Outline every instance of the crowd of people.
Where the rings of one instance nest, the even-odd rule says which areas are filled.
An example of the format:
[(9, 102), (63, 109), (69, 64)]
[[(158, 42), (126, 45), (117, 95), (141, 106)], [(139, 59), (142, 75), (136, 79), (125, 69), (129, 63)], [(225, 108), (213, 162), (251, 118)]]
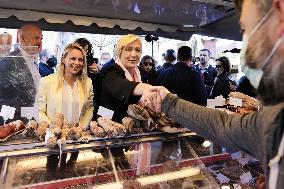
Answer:
[[(229, 78), (231, 65), (229, 59), (223, 56), (216, 59), (216, 67), (209, 64), (210, 52), (207, 48), (200, 50), (198, 63), (194, 65), (191, 48), (187, 46), (183, 46), (176, 50), (170, 48), (164, 53), (165, 61), (161, 67), (157, 69), (154, 58), (148, 55), (141, 58), (142, 52), (142, 44), (138, 36), (130, 34), (122, 36), (115, 45), (113, 59), (109, 59), (110, 54), (103, 54), (105, 63), (101, 69), (98, 63), (98, 59), (94, 58), (92, 45), (87, 39), (81, 38), (66, 46), (60, 60), (56, 60), (54, 56), (50, 56), (46, 50), (41, 51), (41, 30), (38, 26), (31, 24), (24, 25), (19, 32), (20, 47), (9, 54), (21, 54), (16, 62), (8, 59), (3, 59), (0, 65), (0, 73), (5, 76), (0, 82), (1, 91), (0, 104), (6, 104), (14, 107), (33, 106), (34, 102), (39, 108), (39, 121), (47, 121), (49, 124), (57, 113), (62, 113), (70, 123), (78, 122), (81, 129), (87, 129), (89, 121), (98, 119), (97, 112), (99, 105), (114, 111), (113, 120), (120, 123), (127, 114), (128, 105), (138, 103), (155, 111), (161, 111), (183, 126), (195, 131), (200, 135), (210, 139), (231, 149), (241, 149), (263, 162), (267, 183), (259, 183), (259, 187), (280, 188), (284, 187), (284, 162), (282, 161), (284, 141), (283, 136), (283, 72), (283, 30), (284, 0), (264, 0), (260, 2), (249, 0), (236, 0), (240, 13), (240, 21), (243, 32), (244, 46), (241, 53), (241, 66), (245, 76), (238, 85)], [(221, 95), (227, 99), (233, 90), (238, 90), (251, 96), (257, 96), (264, 108), (252, 113), (237, 115), (232, 115), (213, 109), (206, 108), (206, 100)], [(30, 57), (26, 46), (37, 46), (40, 53), (40, 63), (38, 68), (25, 62)], [(119, 147), (111, 149), (115, 157), (115, 162), (125, 167), (129, 166), (122, 152), (128, 148)], [(50, 155), (47, 161), (47, 167), (54, 169), (58, 162), (58, 155)], [(79, 152), (73, 152), (69, 162), (73, 165), (76, 161)], [(14, 75), (6, 70), (18, 71), (19, 82), (12, 79)], [(11, 85), (18, 93), (14, 96), (9, 93)], [(59, 63), (58, 69), (54, 72), (57, 62)], [(101, 152), (107, 158), (107, 154), (103, 151)], [(22, 101), (18, 99), (20, 94)], [(18, 112), (15, 118), (19, 118)]]

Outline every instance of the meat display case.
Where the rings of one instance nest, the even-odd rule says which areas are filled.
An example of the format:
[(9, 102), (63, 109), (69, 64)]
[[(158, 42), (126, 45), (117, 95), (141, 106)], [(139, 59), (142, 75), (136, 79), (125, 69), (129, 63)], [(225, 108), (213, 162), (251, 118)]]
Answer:
[[(46, 156), (52, 154), (60, 154), (59, 148), (50, 149), (46, 147), (44, 142), (39, 142), (25, 137), (23, 133), (16, 136), (12, 137), (7, 141), (1, 143), (0, 150), (0, 159), (3, 161), (1, 167), (0, 188), (98, 188), (130, 188), (132, 182), (142, 184), (141, 188), (217, 188), (224, 185), (232, 186), (240, 181), (232, 177), (237, 177), (249, 169), (255, 179), (261, 171), (257, 169), (259, 165), (245, 168), (240, 166), (239, 174), (222, 172), (222, 173), (232, 180), (227, 182), (217, 179), (217, 174), (223, 169), (231, 170), (226, 165), (237, 166), (233, 161), (229, 153), (222, 153), (223, 148), (213, 145), (207, 146), (203, 144), (203, 139), (194, 133), (188, 131), (177, 133), (163, 133), (157, 132), (153, 133), (130, 135), (118, 137), (114, 139), (90, 137), (88, 140), (68, 141), (66, 145), (62, 150), (63, 153), (79, 151), (79, 156), (75, 166), (62, 168), (58, 168), (55, 172), (49, 174), (46, 169)], [(103, 149), (108, 149), (125, 146), (130, 147), (130, 149), (124, 152), (127, 159), (130, 164), (128, 168), (114, 164), (111, 156), (107, 159), (103, 158), (99, 152)], [(146, 145), (150, 146), (150, 150), (140, 149), (139, 145)], [(150, 159), (143, 161), (144, 156)], [(219, 168), (219, 172), (213, 172)]]

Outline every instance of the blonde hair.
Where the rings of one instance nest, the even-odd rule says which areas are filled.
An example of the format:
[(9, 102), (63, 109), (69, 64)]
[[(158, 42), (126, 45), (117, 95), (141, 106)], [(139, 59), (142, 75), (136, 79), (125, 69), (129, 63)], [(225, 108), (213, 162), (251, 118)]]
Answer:
[(135, 35), (131, 34), (127, 34), (129, 35), (125, 35), (120, 38), (117, 43), (115, 47), (115, 57), (119, 59), (120, 59), (120, 56), (124, 47), (135, 41), (138, 41), (141, 47), (142, 45), (142, 43), (139, 37)]
[(82, 47), (77, 43), (71, 43), (65, 47), (64, 52), (62, 53), (59, 70), (57, 74), (59, 82), (57, 89), (57, 90), (63, 87), (64, 81), (64, 75), (65, 67), (64, 63), (63, 63), (68, 54), (71, 50), (76, 49), (82, 52), (83, 56), (83, 60), (84, 64), (83, 69), (78, 73), (77, 78), (79, 82), (82, 86), (83, 92), (85, 95), (87, 91), (87, 79), (88, 81), (87, 71), (86, 54)]

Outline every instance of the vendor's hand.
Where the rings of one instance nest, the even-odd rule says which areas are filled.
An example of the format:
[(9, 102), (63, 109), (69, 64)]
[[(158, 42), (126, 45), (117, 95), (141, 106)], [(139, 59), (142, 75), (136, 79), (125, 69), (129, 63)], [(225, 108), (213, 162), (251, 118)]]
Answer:
[(258, 189), (265, 189), (266, 187), (265, 176), (264, 175), (260, 175), (260, 177), (259, 175), (256, 181), (256, 185)]
[(154, 91), (148, 90), (150, 91), (145, 91), (142, 96), (139, 102), (142, 106), (147, 107), (153, 110), (153, 111), (160, 112), (161, 112), (161, 103), (162, 101), (159, 93)]
[(159, 92), (162, 102), (164, 99), (170, 92), (168, 89), (162, 86), (153, 86), (151, 89), (151, 91), (154, 91)]

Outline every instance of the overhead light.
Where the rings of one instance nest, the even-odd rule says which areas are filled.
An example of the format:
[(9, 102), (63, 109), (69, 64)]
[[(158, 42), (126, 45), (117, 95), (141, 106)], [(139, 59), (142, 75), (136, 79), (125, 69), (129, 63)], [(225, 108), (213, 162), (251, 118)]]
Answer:
[(183, 25), (184, 28), (195, 27), (194, 25)]
[(207, 140), (205, 141), (204, 141), (202, 145), (204, 146), (202, 147), (208, 148), (206, 147), (210, 147), (211, 143), (211, 142)]
[(225, 185), (220, 187), (222, 188), (220, 189), (230, 189), (232, 187)]

